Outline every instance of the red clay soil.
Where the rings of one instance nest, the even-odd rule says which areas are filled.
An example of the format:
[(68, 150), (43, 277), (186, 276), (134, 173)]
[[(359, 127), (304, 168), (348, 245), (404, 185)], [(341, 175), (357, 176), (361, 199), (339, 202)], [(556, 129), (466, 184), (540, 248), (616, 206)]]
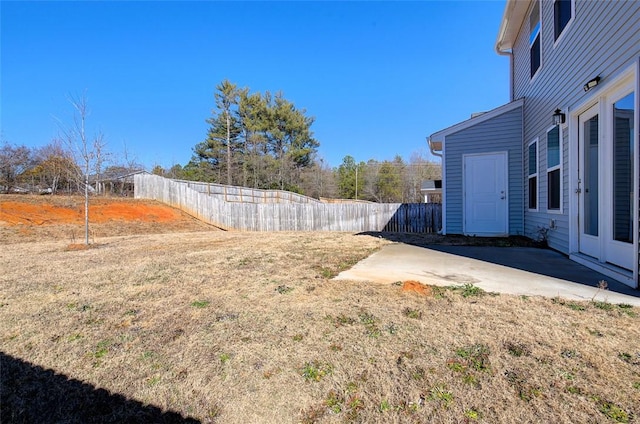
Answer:
[(426, 296), (431, 296), (433, 293), (433, 289), (429, 286), (413, 280), (403, 282), (402, 289), (403, 292), (414, 292)]
[[(68, 240), (73, 244), (84, 235), (84, 198), (80, 196), (72, 196), (0, 195), (0, 245), (6, 244), (50, 240)], [(155, 201), (116, 197), (91, 197), (90, 202), (89, 215), (91, 239), (95, 241), (97, 237), (121, 236), (125, 235), (204, 231), (216, 231), (217, 229), (179, 210)]]
[[(0, 222), (10, 225), (45, 225), (68, 224), (82, 224), (84, 220), (84, 206), (70, 208), (58, 205), (41, 203), (35, 204), (25, 201), (0, 201)], [(113, 221), (131, 221), (144, 222), (167, 223), (184, 219), (178, 210), (159, 204), (153, 204), (131, 201), (111, 201), (106, 203), (102, 201), (96, 204), (92, 199), (89, 209), (90, 222), (95, 223), (103, 223)]]

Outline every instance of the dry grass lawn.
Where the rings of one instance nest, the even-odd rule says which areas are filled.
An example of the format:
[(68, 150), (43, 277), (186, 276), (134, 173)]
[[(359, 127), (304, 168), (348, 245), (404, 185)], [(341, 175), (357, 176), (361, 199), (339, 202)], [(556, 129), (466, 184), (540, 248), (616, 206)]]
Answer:
[[(36, 232), (26, 243), (9, 236), (0, 242), (0, 326), (1, 389), (0, 422), (177, 422), (190, 418), (205, 423), (415, 422), (420, 423), (576, 423), (638, 422), (640, 414), (640, 310), (623, 305), (484, 294), (472, 286), (403, 291), (402, 284), (382, 285), (330, 280), (332, 276), (390, 242), (375, 237), (345, 233), (244, 233), (212, 231), (184, 224), (184, 232), (96, 238), (92, 249), (73, 250), (64, 231)], [(14, 234), (14, 228), (5, 224), (0, 234)], [(148, 231), (141, 222), (136, 233)]]

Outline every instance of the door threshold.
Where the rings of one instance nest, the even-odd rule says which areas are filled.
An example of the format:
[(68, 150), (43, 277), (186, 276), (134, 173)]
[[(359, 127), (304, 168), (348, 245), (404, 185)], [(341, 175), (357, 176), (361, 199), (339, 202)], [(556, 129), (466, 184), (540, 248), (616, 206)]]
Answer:
[(608, 263), (603, 263), (592, 257), (581, 253), (571, 253), (569, 256), (570, 259), (598, 272), (614, 279), (624, 284), (633, 288), (636, 288), (636, 283), (634, 277), (633, 272), (624, 268)]

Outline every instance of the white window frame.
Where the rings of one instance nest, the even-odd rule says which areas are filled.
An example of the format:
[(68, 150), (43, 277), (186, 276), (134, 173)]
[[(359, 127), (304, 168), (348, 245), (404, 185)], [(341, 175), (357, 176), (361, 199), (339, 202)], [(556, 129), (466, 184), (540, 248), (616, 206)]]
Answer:
[[(546, 169), (547, 183), (547, 212), (553, 214), (562, 214), (563, 212), (564, 195), (563, 190), (563, 134), (562, 125), (557, 125), (549, 128), (546, 132), (546, 139), (547, 143), (546, 147), (547, 171)], [(560, 178), (559, 180), (560, 202), (559, 209), (549, 209), (549, 173), (558, 170)], [(548, 167), (549, 159), (549, 133), (557, 127), (558, 128), (559, 146), (559, 164), (552, 167)]]
[[(539, 139), (535, 138), (534, 140), (527, 144), (527, 160), (526, 164), (527, 174), (527, 207), (528, 211), (535, 212), (539, 210), (540, 191), (539, 164)], [(529, 166), (530, 160), (530, 149), (533, 144), (537, 145), (536, 146), (536, 173), (530, 174)], [(530, 185), (530, 181), (532, 178), (536, 178), (536, 192), (535, 196), (536, 206), (535, 208), (530, 208), (530, 202), (531, 194), (529, 189)]]
[[(539, 28), (537, 34), (533, 39), (534, 43), (536, 38), (539, 38), (539, 65), (534, 74), (530, 76), (530, 82), (534, 81), (535, 78), (539, 75), (541, 70), (543, 66), (542, 51), (542, 34), (543, 30), (542, 13), (542, 2), (543, 1), (539, 0), (535, 2), (538, 6), (539, 16)], [(531, 70), (531, 49), (533, 45), (531, 38), (531, 27), (529, 27), (529, 75)], [(531, 15), (533, 11), (533, 6), (528, 15), (529, 19), (528, 20), (530, 24)]]
[(555, 3), (559, 0), (554, 0), (553, 3), (553, 34), (554, 40), (553, 47), (555, 48), (557, 44), (559, 44), (564, 37), (575, 18), (575, 0), (571, 0), (571, 15), (570, 19), (556, 40), (555, 35), (555, 24), (556, 20), (555, 9)]

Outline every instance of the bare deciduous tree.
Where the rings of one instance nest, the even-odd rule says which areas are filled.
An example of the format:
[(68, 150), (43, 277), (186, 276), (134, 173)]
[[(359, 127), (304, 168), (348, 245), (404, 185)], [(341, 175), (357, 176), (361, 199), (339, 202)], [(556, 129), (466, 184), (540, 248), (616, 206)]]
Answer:
[(0, 187), (2, 187), (8, 192), (14, 187), (18, 179), (32, 164), (32, 155), (30, 149), (25, 146), (15, 146), (3, 141), (3, 143), (0, 147)]
[(36, 176), (40, 178), (40, 183), (51, 189), (51, 194), (56, 193), (60, 185), (73, 179), (78, 175), (79, 170), (70, 152), (65, 149), (62, 142), (55, 138), (50, 144), (38, 149), (35, 153), (37, 164), (33, 171)]
[(99, 159), (106, 144), (102, 133), (98, 133), (91, 141), (87, 135), (86, 128), (86, 121), (89, 113), (87, 104), (86, 93), (81, 96), (69, 96), (68, 99), (74, 109), (73, 124), (68, 127), (60, 123), (60, 129), (62, 133), (62, 139), (76, 158), (76, 162), (80, 165), (79, 171), (84, 175), (79, 175), (79, 180), (83, 178), (83, 183), (85, 202), (84, 208), (85, 216), (85, 244), (89, 245), (89, 174), (92, 168), (96, 169), (96, 163), (102, 159)]

